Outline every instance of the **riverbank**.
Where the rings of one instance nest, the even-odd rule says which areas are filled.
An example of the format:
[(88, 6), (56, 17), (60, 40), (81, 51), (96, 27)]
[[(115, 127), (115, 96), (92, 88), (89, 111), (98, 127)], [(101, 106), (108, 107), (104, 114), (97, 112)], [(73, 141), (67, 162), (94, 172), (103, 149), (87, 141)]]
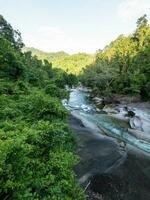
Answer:
[(150, 188), (150, 155), (132, 146), (127, 144), (125, 148), (122, 149), (116, 139), (105, 136), (91, 128), (85, 126), (80, 119), (77, 119), (77, 117), (71, 115), (69, 119), (69, 123), (70, 127), (73, 131), (77, 139), (78, 147), (78, 153), (80, 157), (80, 163), (75, 167), (75, 171), (77, 175), (80, 184), (86, 189), (87, 199), (94, 200), (138, 200), (150, 200), (150, 193), (149, 195)]
[(114, 95), (111, 97), (103, 97), (101, 98), (92, 94), (92, 91), (89, 91), (89, 98), (90, 102), (94, 104), (96, 108), (97, 113), (106, 114), (114, 119), (117, 119), (124, 122), (127, 122), (129, 126), (128, 131), (129, 133), (138, 139), (150, 142), (150, 102), (143, 102), (139, 96), (133, 97), (131, 97), (123, 95)]
[[(115, 138), (116, 138), (123, 142), (128, 143), (141, 149), (147, 152), (150, 152), (150, 134), (145, 131), (150, 131), (149, 125), (150, 126), (149, 120), (150, 114), (150, 113), (143, 112), (143, 110), (138, 110), (137, 108), (138, 114), (142, 116), (142, 119), (134, 114), (135, 112), (131, 110), (130, 109), (128, 114), (128, 108), (123, 105), (119, 105), (119, 107), (105, 107), (105, 111), (101, 109), (101, 110), (96, 107), (89, 99), (89, 92), (80, 90), (79, 88), (75, 88), (70, 91), (70, 95), (68, 101), (67, 99), (62, 101), (63, 105), (75, 116), (81, 120), (85, 125), (86, 126), (91, 127), (91, 125), (94, 129), (103, 130), (101, 131), (110, 137)], [(146, 111), (150, 112), (150, 108)]]

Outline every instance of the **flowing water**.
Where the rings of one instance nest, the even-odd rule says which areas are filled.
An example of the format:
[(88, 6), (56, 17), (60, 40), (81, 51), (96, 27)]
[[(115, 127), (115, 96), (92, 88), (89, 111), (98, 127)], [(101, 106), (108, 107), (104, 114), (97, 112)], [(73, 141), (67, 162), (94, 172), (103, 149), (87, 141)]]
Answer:
[[(128, 132), (128, 128), (129, 128), (128, 124), (119, 120), (113, 118), (106, 114), (102, 113), (97, 113), (96, 110), (95, 106), (88, 100), (88, 93), (80, 90), (78, 89), (73, 89), (70, 94), (70, 97), (68, 101), (64, 101), (63, 103), (66, 108), (71, 111), (73, 115), (82, 120), (88, 127), (88, 125), (96, 129), (100, 128), (100, 131), (112, 137), (118, 138), (119, 140), (137, 147), (142, 150), (148, 152), (150, 152), (150, 143), (144, 140), (136, 138)], [(135, 107), (136, 111), (140, 116), (144, 116), (145, 118), (150, 119), (150, 111), (144, 111), (144, 112), (138, 108), (136, 109)]]
[[(138, 200), (150, 200), (150, 158), (149, 154), (150, 150), (150, 144), (144, 140), (137, 139), (128, 132), (128, 123), (113, 118), (103, 112), (99, 113), (94, 105), (89, 100), (88, 96), (89, 94), (78, 89), (74, 89), (70, 92), (70, 96), (69, 100), (63, 100), (63, 104), (72, 114), (70, 117), (69, 123), (74, 132), (77, 136), (78, 146), (78, 153), (80, 157), (80, 162), (75, 168), (79, 183), (85, 187), (89, 184), (87, 191), (90, 200)], [(149, 120), (149, 110), (144, 110), (137, 107), (136, 111), (141, 116)], [(98, 193), (99, 194), (96, 199), (94, 195)]]

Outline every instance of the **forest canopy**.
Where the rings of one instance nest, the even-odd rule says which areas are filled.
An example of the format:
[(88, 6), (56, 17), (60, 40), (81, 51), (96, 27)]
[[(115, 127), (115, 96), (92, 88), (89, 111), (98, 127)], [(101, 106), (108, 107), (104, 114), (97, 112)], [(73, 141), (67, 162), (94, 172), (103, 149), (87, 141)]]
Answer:
[(96, 55), (91, 55), (83, 53), (70, 55), (64, 52), (52, 53), (46, 53), (33, 48), (25, 48), (20, 32), (16, 30), (0, 15), (0, 195), (1, 199), (10, 200), (36, 200), (40, 199), (49, 200), (84, 200), (83, 192), (76, 182), (75, 174), (72, 169), (78, 161), (75, 150), (76, 145), (75, 140), (67, 124), (68, 113), (62, 105), (61, 100), (69, 95), (65, 88), (67, 84), (70, 87), (78, 85), (76, 74), (84, 86), (92, 88), (92, 91), (101, 96), (110, 96), (113, 94), (134, 95), (138, 95), (147, 100), (150, 100), (150, 27), (146, 15), (140, 17), (137, 21), (137, 26), (135, 31), (127, 36), (121, 35), (102, 50), (97, 51)]
[(24, 45), (19, 31), (14, 30), (10, 24), (0, 14), (0, 195), (1, 199), (10, 200), (20, 200), (27, 199), (29, 200), (48, 199), (54, 200), (58, 199), (79, 200), (84, 199), (83, 194), (76, 182), (73, 167), (79, 160), (75, 154), (75, 140), (67, 124), (67, 119), (68, 113), (62, 105), (61, 98), (68, 98), (68, 93), (65, 89), (65, 85), (69, 85), (76, 84), (76, 78), (71, 74), (69, 75), (61, 69), (53, 69), (52, 64), (45, 60), (39, 60), (36, 56), (32, 56), (30, 51), (23, 53), (21, 50)]
[(53, 63), (53, 67), (60, 68), (67, 72), (67, 73), (71, 73), (77, 75), (79, 75), (86, 66), (90, 64), (94, 61), (95, 55), (83, 53), (74, 54), (70, 55), (62, 51), (54, 53), (47, 53), (34, 48), (32, 48), (24, 47), (23, 50), (24, 52), (29, 51), (31, 51), (33, 56), (36, 55), (39, 59), (43, 60), (46, 59), (51, 63)]
[(82, 75), (80, 77), (81, 82), (86, 86), (91, 88), (98, 94), (102, 96), (110, 95), (115, 94), (136, 95), (140, 95), (143, 99), (150, 99), (150, 26), (147, 19), (146, 14), (137, 20), (137, 27), (135, 31), (128, 36), (120, 35), (117, 39), (113, 41), (107, 46), (103, 50), (99, 50), (96, 54), (96, 58), (94, 62), (86, 67), (83, 71)]

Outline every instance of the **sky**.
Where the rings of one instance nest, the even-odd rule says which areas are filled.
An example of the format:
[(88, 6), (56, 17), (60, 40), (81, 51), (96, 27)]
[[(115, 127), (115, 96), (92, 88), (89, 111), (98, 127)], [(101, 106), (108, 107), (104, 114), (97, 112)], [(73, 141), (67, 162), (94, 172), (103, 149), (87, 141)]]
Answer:
[(30, 47), (34, 47), (47, 52), (65, 51), (71, 54), (80, 52), (95, 53), (97, 49), (102, 49), (121, 34), (128, 34), (134, 31), (136, 27), (136, 20), (145, 13), (150, 21), (150, 0), (0, 0), (0, 14), (4, 16), (5, 18), (13, 27), (21, 32), (23, 40), (26, 46)]

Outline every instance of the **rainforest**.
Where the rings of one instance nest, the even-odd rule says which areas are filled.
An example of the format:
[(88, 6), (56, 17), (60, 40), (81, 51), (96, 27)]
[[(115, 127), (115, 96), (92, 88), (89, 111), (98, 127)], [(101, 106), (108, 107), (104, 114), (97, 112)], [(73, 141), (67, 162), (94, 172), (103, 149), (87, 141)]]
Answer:
[(102, 49), (97, 50), (96, 53), (80, 53), (70, 54), (63, 51), (55, 52), (46, 52), (33, 47), (25, 46), (20, 32), (7, 21), (4, 16), (0, 14), (0, 199), (5, 200), (116, 200), (150, 200), (150, 178), (150, 100), (150, 27), (146, 13), (137, 19), (135, 31), (127, 35), (120, 35)]

